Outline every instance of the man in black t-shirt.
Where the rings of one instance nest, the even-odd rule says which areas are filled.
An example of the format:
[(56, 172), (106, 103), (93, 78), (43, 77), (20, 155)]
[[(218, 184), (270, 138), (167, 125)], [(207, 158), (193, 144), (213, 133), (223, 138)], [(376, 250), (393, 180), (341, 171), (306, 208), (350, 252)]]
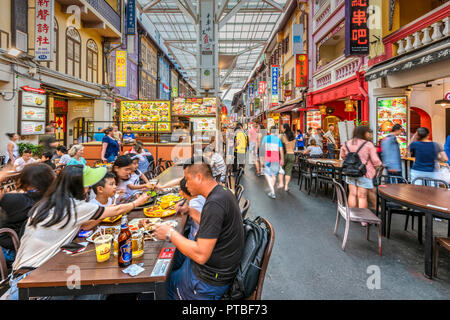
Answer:
[(186, 185), (192, 196), (202, 195), (207, 199), (201, 213), (189, 209), (187, 205), (177, 206), (177, 211), (189, 214), (192, 219), (200, 225), (194, 241), (189, 240), (166, 224), (162, 224), (155, 231), (155, 236), (159, 239), (170, 240), (186, 258), (180, 268), (171, 273), (168, 285), (168, 299), (199, 300), (216, 300), (222, 297), (233, 280), (237, 272), (244, 246), (244, 235), (243, 222), (238, 203), (235, 197), (229, 190), (218, 184), (213, 178), (210, 166), (203, 161), (185, 165), (185, 173)]

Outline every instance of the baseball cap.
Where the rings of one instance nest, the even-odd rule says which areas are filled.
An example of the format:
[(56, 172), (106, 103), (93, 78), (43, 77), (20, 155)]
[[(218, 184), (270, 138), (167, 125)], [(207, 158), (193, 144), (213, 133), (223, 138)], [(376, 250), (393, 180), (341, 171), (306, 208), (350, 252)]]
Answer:
[(88, 166), (84, 166), (83, 173), (83, 183), (84, 187), (89, 187), (94, 185), (103, 179), (107, 172), (107, 168), (105, 167), (92, 168)]

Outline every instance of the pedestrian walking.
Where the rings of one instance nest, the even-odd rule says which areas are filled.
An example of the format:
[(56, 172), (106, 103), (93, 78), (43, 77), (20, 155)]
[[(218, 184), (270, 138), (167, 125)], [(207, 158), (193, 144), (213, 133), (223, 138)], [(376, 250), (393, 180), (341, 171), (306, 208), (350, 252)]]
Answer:
[(402, 126), (399, 124), (395, 124), (392, 129), (390, 134), (384, 138), (381, 142), (382, 157), (383, 163), (387, 170), (389, 175), (394, 176), (402, 176), (402, 167), (400, 149), (397, 138), (402, 132)]
[(289, 125), (285, 123), (281, 128), (282, 131), (281, 140), (285, 147), (284, 163), (283, 167), (284, 175), (279, 173), (278, 180), (279, 178), (278, 189), (282, 189), (284, 187), (285, 192), (289, 191), (289, 183), (291, 179), (293, 166), (295, 161), (295, 154), (294, 150), (296, 142), (295, 136), (291, 129)]
[(284, 166), (284, 158), (283, 147), (281, 139), (276, 135), (276, 127), (272, 126), (270, 130), (269, 135), (265, 136), (262, 141), (260, 147), (260, 152), (261, 162), (264, 162), (264, 173), (270, 189), (268, 196), (273, 199), (276, 199), (275, 191), (274, 187), (276, 182), (276, 178), (280, 170), (280, 166)]
[(365, 166), (366, 172), (365, 174), (359, 177), (353, 177), (347, 176), (346, 181), (349, 187), (348, 203), (351, 208), (368, 208), (368, 191), (374, 188), (373, 179), (376, 174), (376, 167), (381, 166), (382, 163), (377, 154), (376, 149), (372, 142), (370, 141), (371, 137), (371, 132), (369, 127), (365, 126), (359, 126), (354, 129), (353, 138), (345, 143), (340, 152), (340, 158), (345, 159), (351, 153), (355, 153), (359, 156), (361, 163)]
[(297, 130), (296, 143), (295, 152), (304, 150), (304, 139), (301, 129)]

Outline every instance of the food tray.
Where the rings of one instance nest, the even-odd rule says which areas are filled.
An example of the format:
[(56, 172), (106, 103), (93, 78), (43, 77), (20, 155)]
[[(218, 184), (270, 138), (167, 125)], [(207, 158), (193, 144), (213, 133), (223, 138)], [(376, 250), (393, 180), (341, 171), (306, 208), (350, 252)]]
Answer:
[(114, 230), (118, 230), (114, 232), (118, 234), (120, 233), (120, 226), (100, 226), (92, 235), (87, 238), (86, 237), (86, 241), (93, 243), (96, 237), (101, 235), (100, 229), (107, 229), (106, 232), (106, 234), (112, 234), (111, 232), (114, 228)]

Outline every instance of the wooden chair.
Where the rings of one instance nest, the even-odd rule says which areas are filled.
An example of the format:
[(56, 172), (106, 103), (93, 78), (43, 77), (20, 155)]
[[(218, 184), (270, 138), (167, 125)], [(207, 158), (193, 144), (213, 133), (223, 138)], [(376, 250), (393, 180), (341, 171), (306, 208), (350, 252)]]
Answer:
[(166, 169), (173, 166), (174, 165), (173, 161), (169, 160), (165, 161), (165, 167)]
[[(9, 274), (7, 265), (6, 260), (0, 246), (0, 274), (1, 278), (0, 285), (2, 285), (7, 279), (8, 281), (8, 276)], [(0, 230), (0, 234), (7, 234), (11, 236), (13, 243), (15, 251), (17, 252), (19, 247), (20, 241), (18, 236), (16, 232), (13, 230), (9, 228), (1, 228)]]
[(265, 251), (263, 262), (261, 268), (257, 285), (255, 290), (252, 294), (247, 300), (261, 300), (261, 298), (265, 276), (267, 268), (270, 258), (274, 243), (275, 239), (275, 234), (274, 229), (271, 223), (266, 219), (262, 218), (263, 223), (265, 224), (269, 231), (268, 240), (269, 238)]
[(242, 196), (244, 191), (244, 187), (241, 185), (236, 185), (235, 191), (235, 195), (238, 202), (239, 202)]
[(240, 209), (241, 211), (242, 217), (244, 220), (246, 216), (250, 206), (250, 200), (246, 199), (243, 205)]
[(18, 179), (7, 179), (1, 186), (1, 191), (5, 193), (17, 190), (17, 184), (16, 186), (17, 180)]
[(439, 247), (441, 246), (447, 250), (449, 250), (450, 252), (450, 238), (439, 237), (435, 237), (434, 242), (434, 248), (433, 263), (434, 269), (433, 267), (434, 272), (434, 276), (437, 277), (438, 266), (439, 252)]
[(344, 189), (342, 185), (335, 180), (332, 180), (336, 190), (337, 200), (337, 215), (334, 233), (336, 235), (339, 225), (340, 217), (344, 218), (346, 222), (344, 236), (342, 246), (342, 250), (345, 250), (347, 240), (350, 226), (350, 222), (363, 222), (367, 223), (366, 230), (366, 237), (369, 241), (370, 226), (371, 224), (378, 225), (378, 239), (379, 255), (381, 256), (382, 251), (381, 240), (381, 219), (371, 212), (370, 209), (364, 208), (351, 208), (348, 206), (347, 197)]

